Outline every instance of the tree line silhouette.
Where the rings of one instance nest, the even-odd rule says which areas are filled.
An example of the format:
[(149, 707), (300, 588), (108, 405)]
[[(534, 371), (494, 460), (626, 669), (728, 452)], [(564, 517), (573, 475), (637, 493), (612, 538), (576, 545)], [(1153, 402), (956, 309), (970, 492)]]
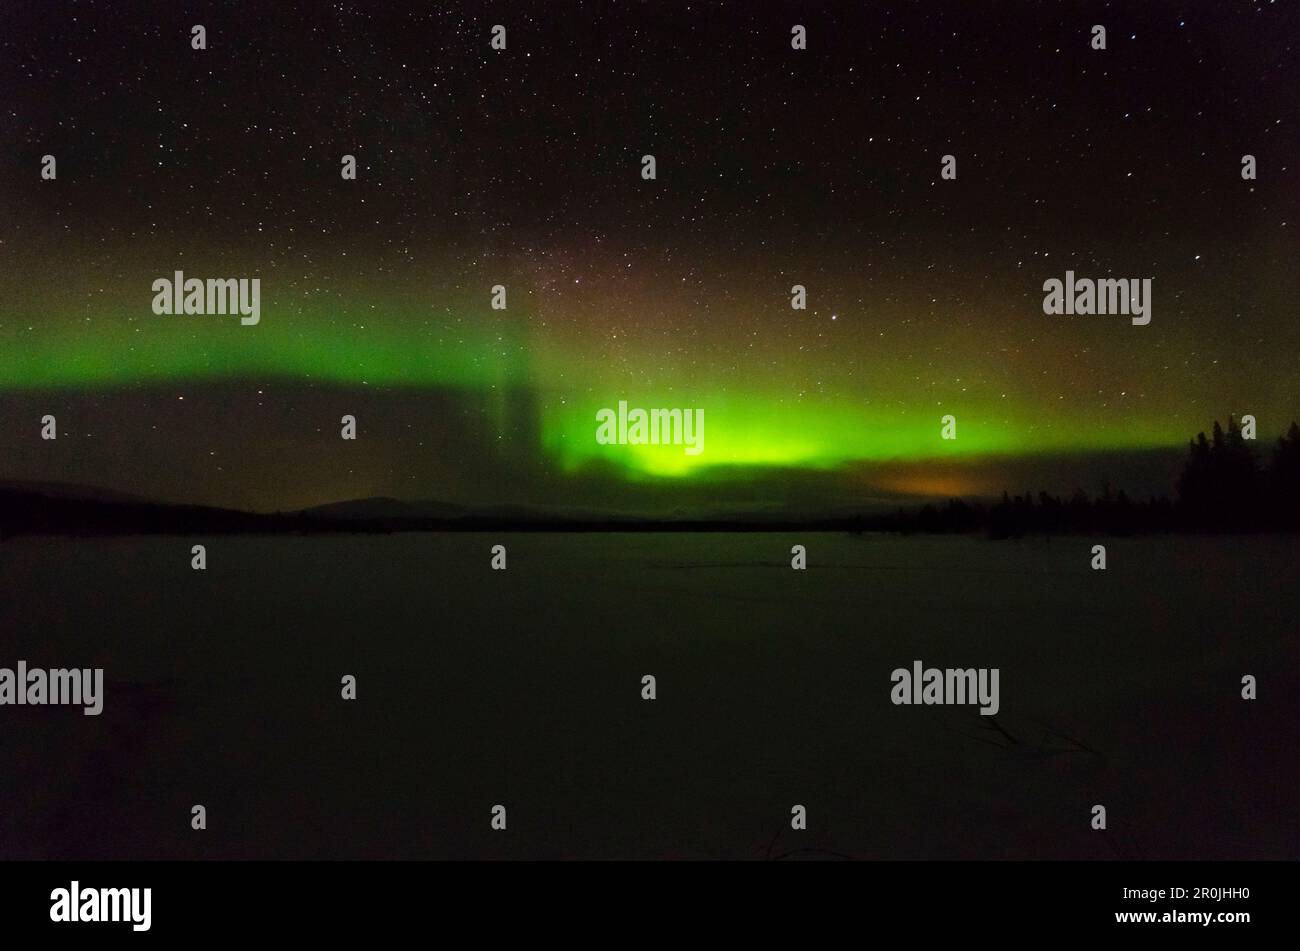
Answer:
[(1011, 496), (1004, 491), (1002, 499), (991, 506), (955, 498), (940, 506), (927, 505), (918, 510), (899, 510), (887, 527), (901, 532), (987, 532), (990, 537), (1003, 538), (1032, 533), (1079, 533), (1140, 534), (1160, 532), (1247, 532), (1300, 530), (1300, 428), (1294, 421), (1273, 447), (1266, 465), (1231, 415), (1225, 431), (1216, 419), (1209, 437), (1202, 431), (1189, 444), (1189, 454), (1177, 483), (1175, 500), (1162, 495), (1141, 501), (1131, 499), (1123, 490), (1113, 491), (1108, 484), (1096, 498), (1079, 489), (1068, 498), (1041, 493)]
[(0, 487), (0, 539), (29, 533), (81, 536), (137, 534), (264, 534), (381, 533), (416, 531), (741, 532), (814, 531), (959, 533), (984, 532), (996, 539), (1035, 533), (1147, 534), (1165, 532), (1221, 532), (1300, 531), (1300, 428), (1294, 421), (1264, 463), (1231, 416), (1225, 432), (1216, 421), (1209, 437), (1201, 432), (1193, 441), (1173, 499), (1163, 496), (1137, 501), (1107, 486), (1095, 498), (1078, 489), (1069, 499), (1041, 493), (1002, 497), (996, 504), (958, 499), (874, 515), (781, 518), (764, 516), (646, 518), (629, 516), (562, 517), (542, 514), (508, 516), (482, 512), (451, 516), (409, 515), (344, 518), (320, 512), (254, 513), (202, 506), (59, 496), (37, 488)]

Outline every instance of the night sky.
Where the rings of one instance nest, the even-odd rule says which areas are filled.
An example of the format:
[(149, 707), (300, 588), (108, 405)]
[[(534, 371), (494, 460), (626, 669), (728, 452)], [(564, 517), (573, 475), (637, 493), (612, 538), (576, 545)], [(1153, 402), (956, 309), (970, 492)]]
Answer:
[[(170, 3), (8, 1), (0, 22), (0, 480), (60, 480), (157, 498), (274, 509), (369, 496), (599, 509), (819, 508), (883, 499), (1121, 485), (1137, 493), (1166, 492), (1188, 438), (1231, 414), (1254, 414), (1263, 448), (1300, 414), (1300, 175), (1300, 7), (1295, 3), (747, 3)], [(623, 400), (644, 407), (701, 407), (707, 419), (705, 450), (597, 445), (595, 412)], [(153, 314), (151, 282), (179, 270), (188, 277), (261, 279), (261, 323), (247, 328), (231, 316)], [(1043, 281), (1077, 276), (1153, 279), (1152, 323), (1140, 328), (1123, 316), (1045, 316)], [(40, 417), (57, 416), (59, 440), (40, 440)], [(343, 413), (358, 418), (356, 442), (338, 438)], [(808, 310), (790, 309), (791, 285), (807, 286)], [(507, 286), (508, 310), (489, 307), (492, 285)], [(808, 50), (791, 50), (792, 25), (807, 26)], [(940, 440), (942, 415), (957, 417), (958, 439)], [(1090, 49), (1092, 24), (1107, 27), (1107, 50)], [(940, 180), (942, 155), (956, 156), (957, 180)], [(1258, 180), (1241, 179), (1242, 155), (1257, 157)], [(507, 49), (489, 48), (492, 25), (507, 27)], [(341, 179), (342, 155), (358, 158), (356, 181)], [(642, 180), (641, 155), (655, 155), (657, 180)], [(206, 26), (207, 50), (191, 49), (192, 25)], [(44, 154), (56, 156), (57, 180), (40, 179)]]

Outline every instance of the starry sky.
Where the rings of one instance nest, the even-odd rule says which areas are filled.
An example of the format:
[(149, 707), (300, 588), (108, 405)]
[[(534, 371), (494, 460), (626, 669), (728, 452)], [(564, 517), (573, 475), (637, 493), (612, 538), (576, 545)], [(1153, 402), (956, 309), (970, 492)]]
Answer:
[[(0, 9), (0, 480), (63, 480), (156, 498), (277, 509), (373, 495), (604, 510), (820, 509), (910, 498), (1120, 485), (1136, 493), (1167, 492), (1187, 438), (1230, 414), (1254, 414), (1267, 441), (1300, 414), (1297, 128), (1300, 117), (1300, 14), (1295, 3), (681, 3), (548, 3), (16, 2)], [(1152, 323), (1135, 328), (1125, 316), (1044, 316), (1043, 281), (1076, 275), (1153, 279)], [(624, 400), (635, 406), (703, 408), (705, 450), (597, 444), (595, 412)], [(154, 315), (152, 282), (179, 269), (188, 277), (261, 279), (261, 323), (250, 328), (225, 315)], [(339, 439), (341, 414), (357, 416), (358, 440)], [(43, 414), (58, 418), (59, 440), (39, 439)], [(790, 308), (791, 285), (807, 287), (807, 310)], [(1242, 155), (1256, 156), (1258, 180), (1241, 179)], [(1090, 48), (1092, 25), (1107, 27), (1107, 50)], [(356, 181), (340, 177), (342, 155), (357, 156)], [(791, 49), (792, 25), (807, 27), (807, 50)], [(957, 440), (939, 438), (945, 414), (957, 417)], [(495, 284), (507, 287), (507, 310), (489, 307)], [(192, 25), (206, 27), (207, 50), (191, 49)], [(506, 50), (489, 47), (493, 25), (506, 26)], [(45, 154), (57, 158), (57, 180), (40, 179)], [(956, 157), (957, 179), (940, 178), (943, 155)], [(657, 179), (641, 178), (644, 154), (655, 155)]]

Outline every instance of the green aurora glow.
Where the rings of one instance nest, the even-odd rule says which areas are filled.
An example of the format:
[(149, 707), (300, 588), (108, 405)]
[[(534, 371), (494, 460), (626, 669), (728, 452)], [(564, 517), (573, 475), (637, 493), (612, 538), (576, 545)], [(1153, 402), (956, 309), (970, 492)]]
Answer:
[[(235, 317), (144, 317), (125, 311), (101, 313), (91, 320), (66, 319), (27, 330), (21, 320), (6, 324), (0, 356), (0, 379), (12, 389), (106, 388), (243, 379), (394, 388), (446, 387), (489, 400), (519, 386), (535, 392), (537, 440), (550, 459), (567, 473), (594, 462), (623, 469), (629, 477), (702, 477), (715, 467), (792, 467), (826, 470), (857, 461), (938, 459), (1171, 446), (1187, 439), (1187, 426), (1172, 416), (1097, 415), (1088, 405), (1048, 410), (1032, 393), (1011, 401), (989, 389), (943, 400), (927, 392), (925, 400), (867, 400), (842, 379), (823, 392), (798, 394), (800, 370), (748, 374), (746, 384), (698, 382), (718, 378), (697, 364), (672, 366), (631, 379), (578, 343), (529, 333), (525, 320), (508, 320), (465, 302), (453, 309), (460, 319), (417, 319), (418, 306), (399, 299), (387, 303), (361, 324), (349, 325), (323, 304), (298, 308), (290, 321), (265, 304), (261, 325), (243, 329)], [(679, 446), (600, 445), (595, 441), (596, 411), (624, 399), (641, 407), (699, 407), (705, 410), (705, 450), (696, 457)], [(874, 389), (916, 392), (905, 373), (882, 360)], [(941, 417), (950, 413), (958, 419), (958, 439), (940, 439)]]

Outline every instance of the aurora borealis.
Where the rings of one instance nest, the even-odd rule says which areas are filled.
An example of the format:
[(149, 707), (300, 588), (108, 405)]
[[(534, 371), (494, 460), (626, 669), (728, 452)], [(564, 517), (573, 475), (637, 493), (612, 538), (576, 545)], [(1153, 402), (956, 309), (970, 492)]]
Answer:
[[(635, 8), (450, 5), (415, 12), (261, 4), (254, 32), (243, 4), (174, 12), (139, 3), (10, 6), (1, 16), (0, 113), (9, 132), (0, 170), (0, 374), (2, 479), (67, 481), (174, 499), (275, 508), (370, 496), (603, 508), (850, 504), (859, 498), (998, 492), (1030, 464), (1037, 490), (1135, 479), (1138, 491), (1163, 491), (1168, 469), (1143, 462), (1230, 414), (1252, 413), (1269, 441), (1300, 413), (1297, 240), (1295, 11), (1258, 3), (1202, 12), (1162, 3), (1132, 9), (1009, 3), (996, 10), (789, 4), (747, 10), (665, 3)], [(703, 407), (709, 421), (706, 452), (596, 443), (595, 413), (624, 399), (643, 405)], [(1153, 279), (1153, 321), (1043, 315), (1042, 284), (1066, 271)], [(149, 284), (180, 269), (195, 276), (260, 278), (262, 322), (210, 315), (155, 316)], [(356, 414), (361, 435), (354, 446), (337, 440), (340, 414)], [(37, 420), (58, 414), (60, 441), (42, 444)], [(1090, 24), (1108, 24), (1110, 48), (1088, 49)], [(808, 24), (809, 49), (790, 50), (790, 23)], [(190, 23), (206, 24), (209, 49), (190, 49)], [(488, 48), (493, 23), (510, 30), (507, 50)], [(1240, 156), (1258, 157), (1259, 179), (1242, 181)], [(339, 178), (342, 155), (358, 156), (357, 181)], [(807, 311), (790, 309), (791, 285), (808, 287)], [(940, 156), (957, 156), (957, 180), (940, 180)], [(58, 158), (57, 180), (40, 180), (42, 155)], [(657, 156), (657, 180), (638, 175), (644, 153)], [(940, 440), (943, 415), (956, 416), (958, 439)], [(488, 305), (495, 284), (509, 289), (506, 311)]]

